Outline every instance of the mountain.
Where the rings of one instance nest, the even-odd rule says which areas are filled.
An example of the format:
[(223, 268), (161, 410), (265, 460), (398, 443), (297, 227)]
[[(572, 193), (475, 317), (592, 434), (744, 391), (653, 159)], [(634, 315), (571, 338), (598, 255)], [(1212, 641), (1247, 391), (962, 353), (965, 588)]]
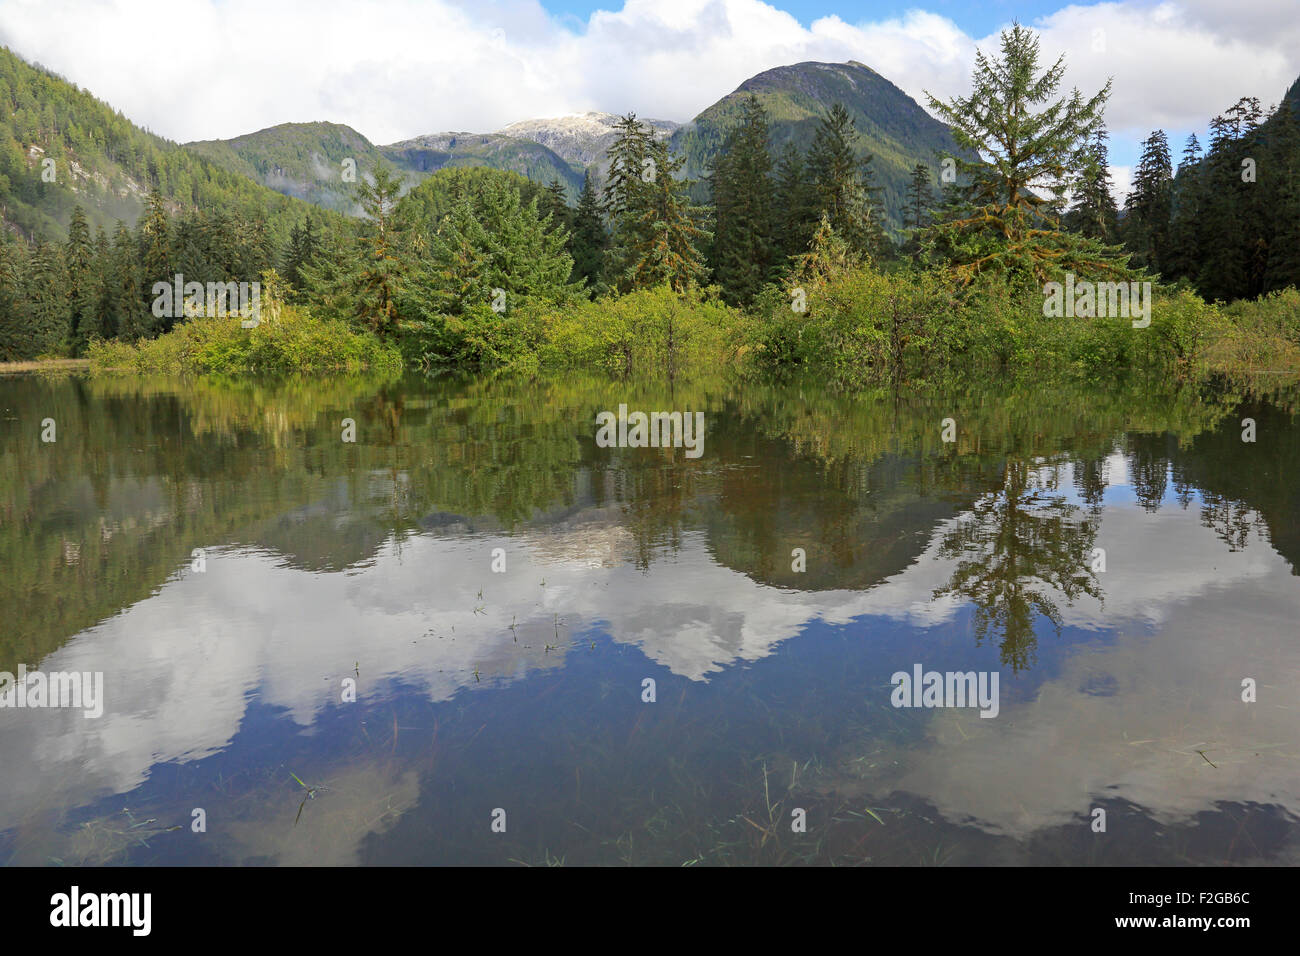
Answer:
[(19, 236), (63, 239), (73, 207), (81, 204), (91, 226), (112, 231), (118, 219), (134, 225), (150, 189), (156, 185), (173, 211), (197, 207), (228, 212), (250, 220), (265, 219), (270, 236), (277, 241), (285, 240), (292, 225), (303, 218), (309, 208), (255, 182), (223, 163), (212, 161), (136, 126), (111, 107), (56, 74), (23, 60), (6, 48), (0, 46), (0, 227)]
[(227, 140), (196, 141), (185, 145), (188, 150), (284, 194), (344, 213), (357, 214), (354, 195), (356, 181), (343, 179), (344, 161), (353, 159), (358, 176), (367, 174), (381, 158), (396, 167), (411, 187), (442, 168), (481, 166), (516, 172), (542, 184), (558, 178), (571, 198), (576, 198), (582, 183), (583, 167), (575, 168), (541, 143), (507, 135), (454, 132), (430, 134), (386, 146), (373, 145), (364, 135), (345, 125), (325, 122), (283, 124)]
[(361, 134), (347, 126), (328, 122), (283, 124), (227, 140), (199, 141), (185, 144), (186, 150), (249, 178), (277, 192), (342, 212), (353, 212), (355, 181), (344, 181), (344, 161), (352, 159), (359, 171), (372, 169), (383, 154)]
[(674, 152), (685, 156), (684, 175), (695, 180), (705, 176), (729, 129), (739, 123), (743, 105), (753, 93), (769, 114), (771, 147), (775, 158), (788, 142), (806, 154), (818, 124), (835, 102), (843, 103), (860, 134), (860, 153), (874, 155), (872, 168), (887, 215), (896, 229), (901, 226), (907, 184), (914, 166), (923, 162), (934, 171), (937, 184), (940, 153), (959, 152), (947, 126), (934, 118), (893, 83), (860, 62), (842, 63), (806, 62), (772, 69), (754, 76), (674, 132), (669, 143)]
[[(616, 138), (615, 126), (622, 117), (615, 114), (592, 111), (555, 118), (526, 120), (511, 124), (500, 130), (499, 134), (543, 144), (581, 172), (600, 163), (602, 171), (607, 151)], [(660, 138), (670, 135), (681, 125), (673, 121), (654, 119), (640, 119)]]
[(582, 188), (583, 168), (575, 168), (542, 143), (499, 133), (480, 134), (460, 132), (446, 132), (421, 136), (380, 148), (384, 155), (403, 170), (421, 176), (449, 167), (482, 166), (518, 173), (536, 182), (548, 183), (557, 178), (564, 186), (572, 199)]

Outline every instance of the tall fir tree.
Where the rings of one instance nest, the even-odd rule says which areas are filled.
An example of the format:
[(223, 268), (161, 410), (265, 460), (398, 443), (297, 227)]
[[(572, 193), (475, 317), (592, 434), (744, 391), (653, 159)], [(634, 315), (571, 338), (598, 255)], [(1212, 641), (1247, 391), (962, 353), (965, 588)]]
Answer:
[(919, 230), (928, 225), (934, 204), (934, 198), (931, 173), (929, 167), (922, 163), (917, 163), (913, 169), (907, 192), (907, 202), (905, 210), (905, 228)]
[(626, 289), (630, 271), (633, 267), (633, 250), (644, 238), (638, 234), (649, 200), (649, 183), (656, 173), (651, 153), (653, 138), (649, 128), (636, 119), (635, 113), (628, 113), (615, 124), (615, 138), (607, 152), (609, 162), (606, 181), (602, 194), (602, 205), (611, 227), (611, 240), (606, 251), (604, 272), (607, 283), (612, 287)]
[(58, 247), (44, 241), (39, 241), (25, 269), (20, 310), (26, 313), (26, 321), (31, 340), (29, 347), (30, 357), (59, 352), (67, 346), (70, 330), (70, 307), (68, 295), (68, 276), (62, 253)]
[(79, 355), (84, 352), (90, 334), (95, 329), (98, 301), (98, 285), (96, 272), (95, 253), (86, 219), (82, 207), (78, 204), (74, 208), (71, 216), (67, 240), (64, 247), (64, 257), (68, 274), (69, 321), (69, 344), (72, 355)]
[(151, 311), (145, 307), (142, 285), (142, 272), (138, 256), (138, 244), (124, 223), (119, 220), (113, 242), (111, 274), (111, 321), (115, 336), (129, 343), (137, 342), (148, 334), (152, 318)]
[(698, 249), (710, 236), (694, 222), (695, 211), (688, 200), (686, 183), (675, 176), (685, 159), (671, 157), (664, 140), (656, 140), (649, 145), (647, 175), (637, 201), (630, 209), (633, 214), (628, 231), (632, 241), (628, 251), (628, 265), (622, 279), (630, 289), (645, 288), (666, 284), (678, 292), (703, 282), (708, 272)]
[(872, 157), (868, 155), (860, 159), (856, 150), (859, 135), (845, 107), (837, 102), (832, 107), (828, 115), (820, 120), (808, 156), (809, 175), (814, 204), (819, 213), (825, 213), (833, 229), (854, 253), (865, 256), (880, 256), (886, 241), (879, 199), (880, 188), (874, 185), (871, 167)]
[(583, 281), (590, 290), (599, 291), (602, 270), (608, 238), (602, 215), (600, 202), (589, 172), (584, 177), (584, 183), (574, 215), (573, 230), (570, 244), (573, 261), (573, 281)]
[(151, 307), (153, 300), (152, 290), (155, 283), (160, 282), (173, 283), (173, 277), (170, 258), (169, 224), (163, 196), (156, 186), (148, 196), (144, 214), (139, 225), (140, 260), (141, 268), (141, 286), (144, 297), (141, 302), (147, 316), (146, 335), (169, 331), (174, 321), (172, 316), (154, 317)]
[(1101, 128), (1111, 83), (1087, 100), (1075, 89), (1069, 96), (1053, 100), (1064, 78), (1065, 64), (1063, 56), (1045, 70), (1039, 70), (1039, 41), (1032, 31), (1016, 23), (1000, 36), (1000, 57), (977, 53), (971, 95), (944, 102), (927, 93), (930, 109), (952, 128), (954, 140), (965, 153), (949, 157), (963, 185), (960, 203), (970, 209), (929, 229), (924, 241), (930, 256), (945, 261), (961, 281), (970, 282), (982, 275), (996, 274), (1016, 285), (1040, 285), (1069, 271), (1086, 277), (1117, 277), (1129, 274), (1126, 258), (1116, 249), (1084, 236), (1059, 230), (1054, 211), (1082, 171), (1083, 148)]
[(1072, 202), (1064, 218), (1065, 227), (1089, 238), (1108, 244), (1118, 242), (1118, 209), (1113, 193), (1113, 183), (1109, 167), (1108, 136), (1104, 127), (1099, 127), (1089, 142), (1081, 147), (1082, 153), (1079, 162), (1081, 168), (1073, 190)]
[(1203, 212), (1205, 179), (1201, 161), (1202, 152), (1196, 133), (1191, 133), (1186, 141), (1172, 187), (1172, 203), (1169, 233), (1169, 251), (1167, 255), (1165, 278), (1169, 280), (1194, 279), (1200, 255), (1199, 242), (1199, 224)]
[(780, 262), (788, 265), (792, 259), (806, 252), (813, 235), (813, 228), (817, 222), (813, 208), (813, 198), (805, 159), (793, 143), (786, 143), (775, 165), (773, 207), (775, 244)]
[(776, 265), (772, 187), (772, 165), (768, 148), (769, 126), (766, 112), (756, 97), (752, 95), (745, 104), (739, 124), (729, 132), (713, 164), (711, 180), (715, 218), (713, 250), (714, 279), (721, 288), (727, 302), (745, 306), (772, 276)]
[(1166, 134), (1161, 130), (1156, 130), (1145, 141), (1139, 162), (1134, 171), (1132, 189), (1126, 200), (1124, 237), (1126, 246), (1133, 254), (1133, 263), (1152, 272), (1163, 272), (1169, 264), (1171, 222), (1173, 203), (1173, 185), (1172, 162)]

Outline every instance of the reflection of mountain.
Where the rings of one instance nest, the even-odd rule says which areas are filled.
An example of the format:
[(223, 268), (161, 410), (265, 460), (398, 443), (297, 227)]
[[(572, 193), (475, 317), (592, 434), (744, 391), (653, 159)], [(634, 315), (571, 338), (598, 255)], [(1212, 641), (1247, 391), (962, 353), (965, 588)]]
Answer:
[[(843, 461), (831, 466), (810, 456), (794, 456), (783, 442), (765, 442), (764, 454), (723, 474), (717, 496), (704, 506), (704, 520), (714, 555), (719, 562), (748, 574), (759, 582), (803, 590), (866, 589), (904, 570), (920, 556), (935, 528), (974, 500), (976, 491), (957, 492), (941, 498), (923, 495), (926, 473), (934, 471), (935, 461), (888, 455), (871, 462)], [(794, 571), (793, 548), (804, 549), (807, 570)]]
[[(638, 386), (574, 378), (563, 382), (391, 385), (358, 381), (176, 385), (129, 380), (5, 381), (6, 405), (25, 426), (7, 437), (0, 486), (13, 519), (0, 523), (0, 555), (13, 572), (0, 577), (5, 605), (30, 608), (0, 638), (0, 664), (39, 660), (72, 635), (145, 598), (177, 572), (187, 573), (193, 549), (237, 545), (272, 550), (291, 566), (324, 572), (371, 563), (385, 540), (426, 532), (457, 535), (521, 528), (597, 527), (610, 540), (582, 545), (605, 561), (629, 560), (642, 570), (675, 552), (689, 529), (704, 528), (716, 559), (765, 583), (805, 590), (868, 588), (914, 562), (934, 528), (1000, 485), (1009, 449), (1025, 447), (1050, 456), (1068, 444), (1086, 470), (1110, 452), (1110, 436), (1134, 415), (1134, 394), (1032, 396), (1033, 414), (1003, 414), (1023, 398), (974, 395), (942, 406), (960, 415), (965, 439), (955, 448), (934, 441), (935, 407), (890, 393), (855, 398), (753, 385), (738, 393), (714, 385)], [(709, 410), (708, 454), (696, 463), (668, 453), (596, 449), (590, 425), (595, 411), (629, 399), (649, 408), (693, 407)], [(1141, 409), (1142, 425), (1195, 436), (1221, 412), (1181, 393)], [(1236, 475), (1245, 493), (1265, 500), (1276, 540), (1295, 534), (1287, 483), (1261, 477), (1286, 471), (1285, 458), (1254, 475)], [(1170, 441), (1147, 454), (1134, 439), (1135, 483), (1148, 499), (1161, 488)], [(1233, 434), (1201, 438), (1211, 453), (1178, 452), (1213, 483), (1232, 480), (1232, 457), (1210, 444)], [(1266, 426), (1257, 456), (1295, 455), (1295, 439), (1260, 411)], [(51, 413), (60, 422), (60, 443), (43, 447), (30, 425)], [(343, 416), (358, 420), (358, 444), (341, 443), (337, 428)], [(793, 572), (791, 551), (805, 548), (807, 571)]]
[[(431, 702), (487, 693), (545, 671), (573, 668), (590, 679), (596, 634), (650, 668), (659, 665), (699, 686), (771, 656), (819, 620), (843, 629), (847, 641), (869, 655), (883, 618), (924, 629), (960, 614), (960, 602), (929, 599), (960, 567), (960, 556), (944, 557), (943, 543), (960, 518), (944, 523), (916, 561), (874, 589), (799, 591), (771, 587), (716, 562), (704, 532), (686, 531), (674, 553), (641, 570), (632, 559), (636, 545), (614, 509), (570, 513), (558, 523), (517, 528), (513, 535), (424, 533), (386, 539), (370, 561), (341, 573), (318, 573), (257, 551), (213, 551), (205, 573), (184, 575), (48, 656), (46, 669), (104, 670), (109, 698), (104, 717), (94, 723), (68, 713), (9, 713), (0, 727), (0, 815), (0, 831), (32, 815), (71, 809), (102, 793), (124, 793), (144, 785), (159, 764), (193, 762), (224, 752), (257, 706), (319, 733), (338, 708), (339, 680), (357, 674), (360, 699), (395, 724), (382, 705), (395, 681)], [(1088, 599), (1060, 608), (1064, 628), (1105, 628), (1113, 637), (1105, 646), (1077, 645), (1041, 688), (1018, 696), (1009, 679), (999, 721), (966, 720), (958, 734), (951, 714), (926, 725), (925, 742), (871, 784), (919, 793), (950, 817), (1025, 835), (1059, 824), (1092, 793), (1118, 782), (1121, 795), (1163, 817), (1182, 817), (1221, 799), (1248, 799), (1295, 809), (1300, 798), (1289, 759), (1277, 747), (1288, 710), (1242, 715), (1236, 673), (1267, 675), (1265, 693), (1291, 700), (1299, 673), (1287, 648), (1300, 600), (1287, 567), (1266, 547), (1229, 552), (1195, 513), (1173, 508), (1156, 514), (1121, 500), (1105, 506), (1096, 539), (1112, 555), (1105, 615)], [(412, 804), (414, 783), (396, 766), (373, 770), (378, 795), (363, 788), (349, 752), (293, 769), (340, 791), (319, 809), (320, 827), (345, 810), (389, 826), (387, 795), (396, 814)], [(284, 861), (301, 859), (302, 847), (287, 840), (259, 804), (237, 853), (255, 852), (258, 832)], [(1209, 741), (1239, 773), (1201, 776), (1195, 749)], [(1245, 608), (1252, 617), (1250, 640), (1222, 641)], [(492, 549), (507, 552), (507, 573), (491, 572)], [(330, 859), (354, 859), (345, 840)], [(1018, 802), (1006, 801), (1007, 780), (1016, 781)], [(77, 781), (50, 794), (48, 780)], [(1180, 774), (1178, 790), (1166, 787), (1169, 772)], [(1145, 624), (1162, 620), (1156, 641)]]

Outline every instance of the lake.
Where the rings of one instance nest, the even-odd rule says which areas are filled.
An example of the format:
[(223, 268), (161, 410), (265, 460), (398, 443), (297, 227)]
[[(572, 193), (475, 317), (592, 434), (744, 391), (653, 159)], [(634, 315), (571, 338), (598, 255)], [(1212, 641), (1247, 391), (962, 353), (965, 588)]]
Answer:
[[(692, 864), (1300, 864), (1300, 404), (1294, 391), (1261, 396), (1163, 381), (1111, 381), (1093, 388), (1001, 382), (922, 394), (904, 387), (843, 394), (811, 382), (627, 383), (574, 375), (534, 380), (152, 380), (58, 376), (0, 377), (0, 671), (9, 672), (0, 720), (0, 861), (13, 865)], [(698, 449), (598, 444), (598, 414), (627, 410), (702, 413)], [(82, 677), (83, 706), (72, 706), (67, 674)]]

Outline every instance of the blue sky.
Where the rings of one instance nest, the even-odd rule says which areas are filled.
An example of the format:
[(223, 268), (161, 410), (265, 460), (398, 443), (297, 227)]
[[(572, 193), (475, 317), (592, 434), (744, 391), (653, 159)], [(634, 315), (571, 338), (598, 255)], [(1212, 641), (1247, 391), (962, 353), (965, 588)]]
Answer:
[[(836, 15), (848, 21), (893, 19), (901, 17), (910, 9), (925, 9), (949, 18), (970, 35), (984, 36), (996, 31), (1005, 23), (1015, 19), (1028, 24), (1035, 18), (1055, 11), (1067, 5), (1055, 0), (932, 0), (920, 3), (880, 2), (855, 2), (841, 3), (834, 0), (789, 0), (769, 4), (792, 14), (804, 27), (823, 16)], [(571, 17), (576, 24), (585, 24), (593, 10), (620, 10), (621, 2), (584, 0), (547, 0), (542, 5), (558, 17)]]
[[(1110, 0), (1070, 4), (1048, 0), (877, 0), (868, 3), (813, 0), (296, 0), (0, 0), (0, 42), (78, 83), (140, 124), (176, 141), (227, 138), (286, 122), (325, 120), (344, 123), (380, 145), (442, 131), (491, 132), (515, 121), (595, 110), (686, 122), (750, 77), (772, 67), (804, 61), (867, 63), (924, 106), (927, 91), (945, 99), (967, 92), (976, 50), (996, 51), (999, 30), (1018, 19), (1038, 32), (1044, 61), (1066, 56), (1066, 84), (1089, 94), (1115, 80), (1105, 117), (1111, 133), (1113, 171), (1121, 201), (1142, 140), (1155, 128), (1165, 129), (1176, 157), (1186, 137), (1243, 96), (1257, 95), (1265, 106), (1276, 103), (1300, 72), (1300, 0)], [(140, 23), (164, 23), (167, 54), (122, 56), (122, 50), (141, 50)]]

